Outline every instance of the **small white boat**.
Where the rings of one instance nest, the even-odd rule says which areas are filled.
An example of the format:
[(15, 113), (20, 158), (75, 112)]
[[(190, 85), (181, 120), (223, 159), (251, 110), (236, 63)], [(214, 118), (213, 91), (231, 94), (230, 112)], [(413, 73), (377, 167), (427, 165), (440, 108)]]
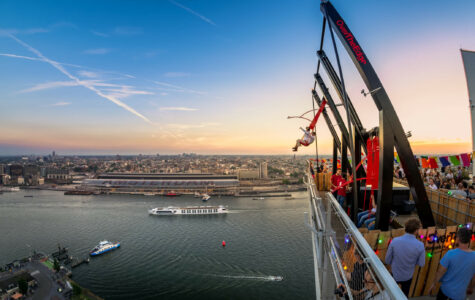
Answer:
[(202, 197), (202, 201), (206, 202), (207, 201), (212, 197), (207, 194), (203, 194)]
[(200, 193), (199, 192), (195, 192), (194, 195), (195, 198), (199, 198), (202, 197)]
[(4, 187), (0, 189), (2, 190), (0, 191), (7, 192), (18, 192), (20, 191), (20, 187)]
[(155, 208), (148, 210), (149, 214), (154, 215), (198, 215), (219, 214), (223, 214), (228, 213), (228, 209), (221, 205), (219, 206), (199, 206), (177, 207), (171, 206), (160, 208)]
[(269, 279), (273, 281), (281, 281), (283, 280), (283, 276), (269, 276)]

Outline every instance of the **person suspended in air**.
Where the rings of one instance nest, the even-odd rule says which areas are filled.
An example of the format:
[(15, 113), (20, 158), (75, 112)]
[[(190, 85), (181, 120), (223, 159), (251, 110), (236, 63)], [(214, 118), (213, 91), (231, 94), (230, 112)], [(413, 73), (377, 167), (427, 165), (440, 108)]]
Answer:
[(301, 126), (300, 129), (304, 132), (304, 136), (296, 141), (296, 145), (291, 149), (295, 152), (297, 151), (299, 146), (303, 145), (304, 146), (308, 146), (314, 142), (316, 134), (315, 132), (311, 132), (310, 128), (308, 127), (305, 129), (304, 130)]

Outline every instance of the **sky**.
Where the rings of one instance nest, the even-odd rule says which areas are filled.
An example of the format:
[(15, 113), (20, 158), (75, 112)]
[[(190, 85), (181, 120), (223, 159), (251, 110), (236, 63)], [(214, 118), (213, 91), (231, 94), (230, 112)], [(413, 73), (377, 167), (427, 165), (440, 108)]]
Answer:
[[(204, 154), (289, 154), (307, 120), (286, 118), (312, 109), (311, 94), (317, 62), (316, 51), (319, 46), (323, 18), (317, 0), (241, 1), (190, 0), (130, 1), (24, 1), (2, 0), (0, 6), (0, 155), (57, 153), (62, 154), (171, 154), (189, 152)], [(411, 144), (415, 153), (433, 153), (456, 154), (472, 150), (467, 87), (459, 48), (475, 50), (475, 2), (470, 0), (451, 1), (386, 1), (368, 0), (354, 1), (336, 0), (332, 2), (354, 34), (381, 79), (405, 130), (412, 132)], [(365, 127), (369, 129), (378, 125), (378, 112), (371, 98), (363, 96), (360, 91), (366, 88), (348, 56), (339, 44), (347, 91)], [(319, 154), (331, 154), (331, 136), (324, 122), (318, 122), (317, 129)], [(336, 67), (328, 33), (323, 47)], [(299, 154), (314, 154), (314, 146), (300, 149)], [(322, 77), (331, 85), (322, 69)]]

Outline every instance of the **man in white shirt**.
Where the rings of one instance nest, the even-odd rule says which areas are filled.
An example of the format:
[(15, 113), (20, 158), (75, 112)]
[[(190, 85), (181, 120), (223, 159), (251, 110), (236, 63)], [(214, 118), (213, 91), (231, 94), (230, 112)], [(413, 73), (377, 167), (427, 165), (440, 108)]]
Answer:
[(295, 148), (294, 146), (292, 149), (295, 153), (297, 151), (299, 146), (301, 145), (305, 146), (309, 146), (315, 139), (315, 132), (311, 132), (309, 127), (305, 128), (307, 129), (305, 131), (301, 126), (300, 129), (304, 132), (304, 136), (300, 139), (299, 138), (296, 142)]

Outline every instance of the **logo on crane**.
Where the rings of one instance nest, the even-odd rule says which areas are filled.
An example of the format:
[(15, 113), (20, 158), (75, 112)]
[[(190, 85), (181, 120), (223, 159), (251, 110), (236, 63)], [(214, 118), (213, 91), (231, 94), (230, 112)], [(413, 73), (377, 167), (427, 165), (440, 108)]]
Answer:
[(364, 56), (364, 54), (361, 48), (355, 41), (353, 34), (350, 32), (348, 30), (345, 26), (345, 24), (343, 20), (338, 20), (336, 23), (338, 27), (339, 27), (341, 32), (344, 36), (353, 50), (353, 51), (356, 56), (357, 60), (363, 64), (366, 64), (367, 62)]

